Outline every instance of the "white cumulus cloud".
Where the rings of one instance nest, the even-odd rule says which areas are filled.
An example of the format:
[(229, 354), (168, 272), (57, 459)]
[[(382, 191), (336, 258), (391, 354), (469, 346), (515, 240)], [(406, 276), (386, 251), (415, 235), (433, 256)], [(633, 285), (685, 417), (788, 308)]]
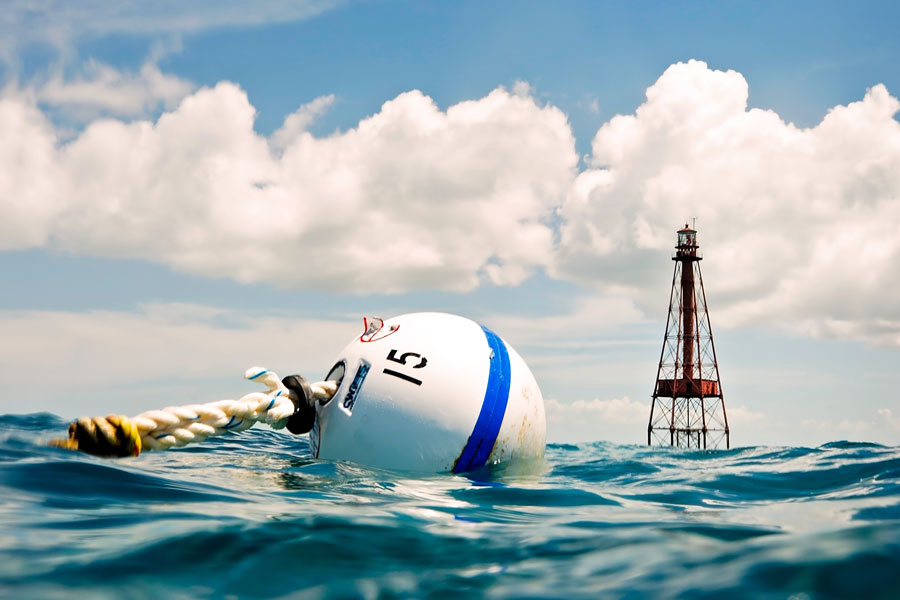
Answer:
[(136, 73), (126, 73), (92, 60), (86, 63), (82, 74), (66, 79), (60, 70), (44, 81), (32, 83), (33, 93), (40, 103), (58, 107), (79, 118), (94, 118), (101, 114), (129, 117), (143, 116), (160, 108), (171, 109), (195, 88), (193, 84), (176, 76), (162, 73), (156, 64), (148, 62)]
[(577, 158), (565, 114), (553, 107), (537, 105), (531, 97), (498, 89), (487, 96), (442, 109), (418, 90), (401, 94), (349, 131), (318, 139), (304, 129), (311, 115), (327, 108), (328, 98), (314, 102), (288, 118), (272, 144), (253, 130), (255, 110), (239, 86), (225, 82), (190, 94), (175, 108), (154, 121), (96, 120), (65, 145), (49, 121), (25, 95), (8, 93), (0, 101), (0, 130), (7, 132), (0, 144), (0, 191), (4, 248), (53, 247), (86, 255), (148, 259), (191, 273), (292, 287), (362, 293), (431, 288), (468, 291), (487, 278), (501, 284), (518, 284), (552, 252), (553, 232), (547, 221), (570, 183)]
[(804, 130), (784, 121), (774, 111), (748, 108), (748, 84), (740, 73), (711, 70), (699, 60), (672, 65), (647, 92), (647, 100), (631, 115), (618, 115), (601, 127), (594, 138), (590, 168), (579, 174), (559, 213), (562, 220), (554, 274), (626, 294), (647, 311), (656, 312), (663, 272), (673, 267), (662, 258), (674, 247), (676, 229), (696, 215), (701, 249), (708, 253), (702, 265), (715, 324), (780, 323), (817, 335), (837, 335), (896, 342), (900, 308), (900, 149), (900, 124), (894, 119), (900, 104), (883, 85), (874, 85), (860, 101), (832, 108), (820, 124)]
[[(770, 323), (808, 335), (900, 344), (900, 144), (899, 101), (882, 85), (872, 86), (859, 101), (833, 108), (817, 126), (803, 129), (785, 122), (773, 111), (748, 107), (749, 86), (741, 74), (692, 61), (670, 66), (647, 91), (647, 99), (633, 114), (616, 116), (597, 131), (587, 169), (578, 172), (573, 135), (565, 115), (554, 106), (538, 104), (524, 82), (442, 110), (421, 91), (404, 92), (348, 130), (317, 138), (309, 124), (335, 101), (327, 95), (303, 105), (268, 139), (254, 131), (255, 109), (239, 86), (227, 82), (188, 93), (188, 84), (148, 66), (138, 75), (117, 74), (98, 65), (92, 74), (25, 93), (7, 86), (0, 100), (0, 249), (51, 248), (89, 255), (146, 259), (194, 274), (288, 287), (358, 293), (390, 293), (418, 289), (470, 290), (485, 281), (515, 285), (543, 267), (553, 276), (602, 290), (609, 309), (597, 312), (630, 322), (657, 315), (671, 275), (674, 230), (696, 215), (713, 326)], [(71, 138), (56, 129), (38, 102), (39, 95), (63, 104), (107, 102), (104, 110), (135, 114), (152, 106), (170, 106), (157, 120), (96, 119)]]
[(335, 101), (334, 94), (318, 97), (310, 102), (303, 105), (284, 119), (283, 125), (272, 135), (270, 140), (274, 148), (282, 152), (298, 138), (303, 135), (316, 119), (326, 113)]

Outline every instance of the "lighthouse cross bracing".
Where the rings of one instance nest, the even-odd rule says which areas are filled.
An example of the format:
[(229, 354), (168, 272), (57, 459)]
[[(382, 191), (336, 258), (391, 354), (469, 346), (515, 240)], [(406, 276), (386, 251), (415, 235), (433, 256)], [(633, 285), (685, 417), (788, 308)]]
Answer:
[(651, 413), (648, 428), (648, 445), (656, 444), (691, 448), (710, 449), (719, 447), (723, 441), (726, 448), (730, 447), (730, 434), (704, 287), (699, 264), (701, 260), (696, 230), (686, 226), (678, 232), (678, 243), (673, 260), (675, 264), (665, 336), (652, 397)]

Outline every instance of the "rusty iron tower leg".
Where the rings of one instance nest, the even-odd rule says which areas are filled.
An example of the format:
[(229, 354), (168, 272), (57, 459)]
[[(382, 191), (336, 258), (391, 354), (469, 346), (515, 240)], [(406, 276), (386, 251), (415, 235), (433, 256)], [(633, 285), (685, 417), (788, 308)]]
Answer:
[(653, 392), (648, 432), (648, 445), (656, 444), (703, 449), (730, 448), (730, 434), (700, 265), (702, 257), (698, 251), (697, 231), (685, 225), (678, 233), (676, 251), (672, 259), (675, 263), (665, 335)]

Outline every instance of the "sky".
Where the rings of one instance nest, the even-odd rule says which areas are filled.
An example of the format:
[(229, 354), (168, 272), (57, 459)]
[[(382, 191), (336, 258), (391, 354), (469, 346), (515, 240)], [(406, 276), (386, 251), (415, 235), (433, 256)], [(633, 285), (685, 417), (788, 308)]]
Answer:
[(344, 2), (338, 1), (182, 2), (7, 0), (0, 22), (0, 414), (50, 412), (65, 418), (112, 413), (131, 415), (165, 406), (236, 398), (256, 389), (241, 374), (255, 364), (320, 380), (368, 317), (443, 310), (489, 325), (523, 356), (543, 390), (550, 442), (645, 443), (650, 403), (665, 327), (677, 228), (695, 222), (733, 446), (816, 445), (842, 439), (900, 445), (900, 36), (900, 4), (893, 2)]

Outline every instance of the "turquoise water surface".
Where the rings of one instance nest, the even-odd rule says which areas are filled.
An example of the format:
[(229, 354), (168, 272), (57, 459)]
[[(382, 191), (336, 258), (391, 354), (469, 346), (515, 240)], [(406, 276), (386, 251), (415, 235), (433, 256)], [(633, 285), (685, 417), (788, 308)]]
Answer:
[(311, 459), (307, 438), (258, 427), (179, 450), (146, 453), (134, 459), (101, 459), (46, 446), (47, 439), (64, 435), (67, 423), (52, 415), (0, 416), (0, 598), (521, 598), (900, 598), (900, 448), (840, 441), (817, 448), (750, 447), (712, 453), (608, 444), (549, 445), (545, 462), (494, 467), (466, 475), (405, 473)]

